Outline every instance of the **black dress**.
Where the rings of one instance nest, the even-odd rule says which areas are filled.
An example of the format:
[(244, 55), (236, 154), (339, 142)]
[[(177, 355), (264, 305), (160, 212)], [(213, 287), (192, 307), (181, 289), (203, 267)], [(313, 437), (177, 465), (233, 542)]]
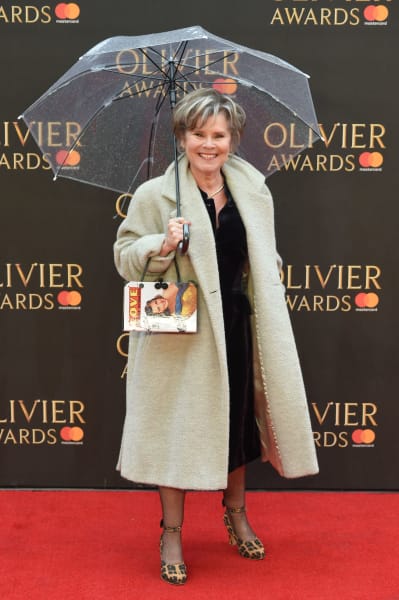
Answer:
[(255, 459), (260, 456), (260, 442), (254, 414), (254, 395), (251, 329), (249, 320), (251, 311), (248, 299), (243, 289), (243, 273), (248, 259), (246, 233), (239, 212), (228, 189), (226, 187), (227, 202), (220, 212), (217, 226), (214, 200), (200, 190), (210, 217), (214, 232), (221, 289), (225, 332), (230, 394), (229, 472)]

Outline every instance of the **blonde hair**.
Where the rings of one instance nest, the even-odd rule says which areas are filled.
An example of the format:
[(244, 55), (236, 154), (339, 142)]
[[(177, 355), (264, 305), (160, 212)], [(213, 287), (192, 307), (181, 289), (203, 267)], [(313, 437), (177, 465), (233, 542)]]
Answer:
[(212, 88), (202, 88), (193, 91), (184, 96), (176, 105), (173, 111), (173, 118), (174, 132), (178, 141), (181, 141), (186, 131), (200, 127), (211, 117), (216, 117), (219, 113), (223, 113), (227, 119), (231, 135), (233, 152), (238, 147), (241, 135), (245, 125), (246, 117), (244, 109), (229, 96), (221, 93)]

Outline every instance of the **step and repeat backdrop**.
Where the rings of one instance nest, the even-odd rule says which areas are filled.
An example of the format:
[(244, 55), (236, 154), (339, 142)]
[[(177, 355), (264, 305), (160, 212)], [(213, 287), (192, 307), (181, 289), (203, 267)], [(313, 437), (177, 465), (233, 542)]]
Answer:
[[(71, 3), (37, 0), (26, 3), (11, 0), (0, 4), (0, 486), (39, 488), (133, 488), (115, 472), (123, 419), (128, 334), (122, 331), (122, 281), (114, 270), (112, 248), (117, 228), (123, 219), (129, 197), (65, 179), (53, 180), (51, 169), (19, 116), (86, 51), (101, 40), (116, 35), (137, 35), (198, 25), (219, 36), (279, 56), (309, 74), (320, 127), (324, 139), (291, 160), (267, 181), (274, 196), (279, 250), (284, 259), (283, 278), (307, 388), (312, 421), (321, 469), (317, 477), (284, 481), (269, 466), (254, 462), (248, 469), (248, 487), (262, 489), (334, 489), (395, 490), (399, 488), (397, 431), (399, 419), (397, 390), (399, 386), (397, 298), (398, 160), (398, 14), (394, 0), (238, 0), (203, 1), (198, 6), (179, 0), (128, 3), (121, 0)], [(79, 122), (48, 122), (44, 120), (30, 125), (49, 147), (62, 150), (79, 129)], [(263, 136), (278, 157), (286, 143), (296, 149), (295, 131), (276, 122), (268, 125)], [(78, 169), (79, 154), (70, 166)]]

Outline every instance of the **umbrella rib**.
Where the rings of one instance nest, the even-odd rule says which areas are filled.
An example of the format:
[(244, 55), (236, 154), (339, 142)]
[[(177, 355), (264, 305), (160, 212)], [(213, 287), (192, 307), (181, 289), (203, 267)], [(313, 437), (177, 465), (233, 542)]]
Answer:
[[(156, 68), (164, 77), (164, 79), (167, 78), (167, 74), (164, 70), (162, 66), (158, 65), (149, 55), (144, 48), (139, 48), (139, 49), (142, 53)], [(160, 57), (161, 58), (163, 59), (162, 55), (158, 53), (157, 53)], [(150, 49), (153, 50), (153, 48)]]
[[(196, 68), (192, 68), (192, 70), (187, 73), (186, 72), (186, 77), (192, 75), (190, 74), (197, 73), (203, 71), (207, 68), (214, 65), (228, 57), (234, 54), (233, 52), (225, 56), (221, 57), (214, 60), (214, 61), (207, 63), (207, 64)], [(193, 67), (187, 63), (182, 63), (182, 67), (183, 66), (187, 68)], [(231, 77), (234, 78), (234, 76)]]
[[(181, 72), (180, 75), (181, 79), (176, 79), (176, 84), (184, 93), (184, 87), (179, 84), (181, 80), (188, 83), (194, 90), (195, 88), (194, 83), (203, 83), (200, 81), (190, 81), (187, 77), (193, 73), (196, 73), (218, 62), (223, 59), (219, 57), (218, 59), (202, 67), (199, 67), (193, 70), (186, 74)], [(179, 63), (183, 66), (186, 67), (190, 66), (186, 63)], [(229, 56), (234, 53), (232, 53), (223, 58), (227, 58)], [(198, 55), (199, 56), (203, 56), (206, 54)], [(233, 77), (232, 77), (234, 79), (238, 79)]]
[[(169, 59), (174, 61), (178, 53), (183, 46), (182, 55), (182, 57), (188, 43), (187, 39), (186, 41), (182, 40), (176, 50), (174, 56)], [(159, 56), (162, 60), (166, 60), (164, 56), (154, 47), (153, 46), (148, 48), (155, 54)], [(159, 68), (157, 64), (153, 61), (149, 55), (145, 53), (143, 48), (139, 48), (156, 67)], [(179, 59), (179, 64), (181, 61), (181, 59)]]
[(182, 63), (183, 56), (188, 44), (188, 40), (181, 42), (176, 50), (174, 55), (173, 57), (173, 61), (175, 61), (178, 54), (180, 51), (180, 57), (178, 58), (177, 65), (177, 69)]

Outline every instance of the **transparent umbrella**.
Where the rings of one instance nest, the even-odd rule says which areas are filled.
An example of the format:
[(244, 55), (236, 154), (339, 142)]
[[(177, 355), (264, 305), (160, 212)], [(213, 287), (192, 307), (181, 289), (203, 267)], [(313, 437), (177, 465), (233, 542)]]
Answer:
[[(124, 193), (133, 193), (137, 186), (147, 179), (161, 174), (173, 159), (177, 161), (176, 142), (172, 133), (171, 110), (182, 95), (200, 87), (212, 87), (235, 98), (247, 112), (247, 125), (238, 152), (268, 177), (274, 172), (321, 137), (310, 92), (308, 76), (288, 63), (272, 55), (242, 46), (209, 33), (198, 26), (134, 37), (120, 36), (104, 40), (88, 51), (57, 81), (21, 115), (51, 167), (55, 177), (66, 177)], [(67, 124), (73, 123), (63, 147), (50, 145), (50, 136), (38, 135), (37, 122)], [(180, 212), (180, 195), (177, 169), (176, 187), (178, 216)]]

